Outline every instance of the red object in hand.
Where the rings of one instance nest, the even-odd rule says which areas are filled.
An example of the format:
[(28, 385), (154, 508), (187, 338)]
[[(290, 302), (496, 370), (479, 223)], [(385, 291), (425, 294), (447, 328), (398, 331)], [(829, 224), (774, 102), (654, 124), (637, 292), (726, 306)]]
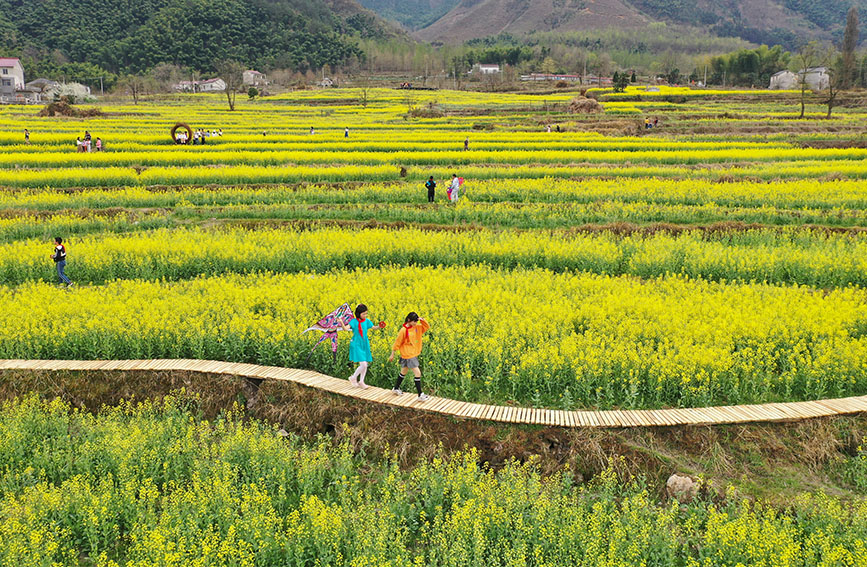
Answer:
[(386, 327), (386, 323), (384, 321), (380, 321), (378, 324), (379, 328), (384, 329)]

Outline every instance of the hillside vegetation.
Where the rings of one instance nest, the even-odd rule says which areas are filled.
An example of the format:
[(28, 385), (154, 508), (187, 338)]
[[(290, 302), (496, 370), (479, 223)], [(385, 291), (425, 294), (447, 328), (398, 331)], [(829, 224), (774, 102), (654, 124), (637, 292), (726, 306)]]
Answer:
[(72, 3), (55, 0), (24, 2), (20, 0), (0, 0), (0, 37), (13, 53), (63, 61), (91, 64), (116, 73), (144, 71), (160, 63), (167, 62), (206, 72), (219, 60), (236, 59), (250, 65), (266, 67), (289, 67), (300, 70), (344, 63), (354, 57), (363, 57), (353, 38), (395, 34), (373, 14), (364, 10), (353, 0), (322, 2), (307, 0), (86, 0)]

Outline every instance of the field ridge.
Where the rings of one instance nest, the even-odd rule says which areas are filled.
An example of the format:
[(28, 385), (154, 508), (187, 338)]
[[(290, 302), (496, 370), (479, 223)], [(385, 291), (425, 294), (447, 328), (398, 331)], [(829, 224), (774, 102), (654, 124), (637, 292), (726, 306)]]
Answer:
[(265, 379), (287, 381), (344, 396), (361, 399), (379, 404), (402, 407), (454, 416), (458, 418), (520, 424), (573, 428), (617, 428), (785, 422), (867, 412), (867, 396), (861, 396), (813, 401), (674, 409), (642, 410), (565, 411), (537, 408), (486, 405), (432, 396), (426, 402), (422, 402), (412, 395), (396, 396), (389, 390), (372, 386), (367, 389), (354, 388), (347, 381), (309, 370), (217, 361), (185, 359), (113, 360), (30, 360), (9, 359), (0, 361), (0, 370), (75, 371), (182, 371), (241, 376), (255, 381)]

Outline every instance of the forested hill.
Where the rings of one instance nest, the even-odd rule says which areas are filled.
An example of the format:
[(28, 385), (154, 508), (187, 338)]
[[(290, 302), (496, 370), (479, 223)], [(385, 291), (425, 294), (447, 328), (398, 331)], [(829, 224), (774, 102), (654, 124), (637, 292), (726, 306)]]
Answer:
[(4, 55), (37, 54), (59, 60), (91, 63), (115, 73), (141, 72), (165, 61), (204, 72), (210, 71), (218, 59), (235, 59), (249, 66), (291, 68), (299, 70), (343, 63), (362, 54), (355, 44), (355, 38), (394, 35), (396, 30), (351, 0), (0, 0), (0, 45)]
[(853, 4), (867, 12), (867, 0), (360, 0), (363, 5), (414, 30), (417, 37), (426, 41), (457, 42), (504, 33), (515, 35), (533, 32), (566, 31), (607, 28), (633, 28), (661, 22), (697, 27), (720, 36), (739, 37), (758, 43), (780, 43), (793, 49), (805, 39), (840, 39), (848, 8)]

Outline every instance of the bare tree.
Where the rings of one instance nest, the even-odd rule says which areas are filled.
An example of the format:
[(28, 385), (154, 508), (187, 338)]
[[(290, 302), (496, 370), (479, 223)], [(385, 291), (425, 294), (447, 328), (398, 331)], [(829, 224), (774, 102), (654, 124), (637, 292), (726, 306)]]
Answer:
[(137, 104), (140, 96), (150, 90), (154, 89), (154, 81), (149, 77), (138, 75), (126, 75), (119, 80), (117, 88), (122, 91), (126, 92), (131, 95), (134, 101), (134, 104)]
[(160, 63), (150, 70), (149, 76), (154, 82), (154, 88), (167, 92), (171, 92), (175, 85), (186, 77), (186, 72), (178, 65), (167, 63)]
[(362, 76), (357, 82), (359, 90), (359, 102), (363, 108), (367, 108), (370, 100), (370, 81), (366, 76)]
[(828, 97), (825, 103), (827, 106), (827, 118), (830, 119), (832, 115), (832, 110), (836, 103), (839, 91), (843, 89), (846, 79), (842, 57), (833, 46), (828, 48), (823, 57), (823, 65), (825, 66), (828, 77), (828, 82), (827, 91)]
[(799, 119), (805, 118), (805, 108), (807, 91), (811, 89), (807, 79), (809, 70), (815, 67), (820, 57), (820, 47), (817, 41), (811, 41), (802, 45), (798, 52), (796, 59), (799, 69), (796, 70), (801, 92), (800, 100), (801, 108)]
[(243, 86), (243, 74), (244, 68), (239, 62), (230, 60), (228, 61), (220, 61), (215, 64), (215, 68), (219, 77), (225, 82), (225, 91), (230, 111), (234, 111), (235, 107), (235, 98), (237, 93)]

